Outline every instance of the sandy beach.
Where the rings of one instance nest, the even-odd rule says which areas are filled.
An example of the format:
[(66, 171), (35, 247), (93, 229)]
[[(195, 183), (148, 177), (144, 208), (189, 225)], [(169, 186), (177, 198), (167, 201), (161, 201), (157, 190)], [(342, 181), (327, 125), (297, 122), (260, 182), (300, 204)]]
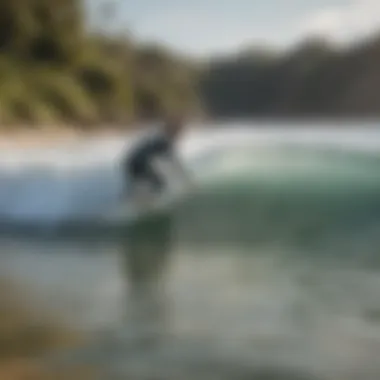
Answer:
[(69, 144), (90, 138), (96, 138), (120, 135), (122, 132), (120, 128), (111, 128), (97, 129), (90, 131), (85, 131), (74, 128), (66, 127), (55, 128), (50, 127), (42, 128), (37, 129), (25, 128), (18, 128), (14, 130), (7, 131), (7, 130), (0, 131), (0, 149), (25, 148), (32, 148), (58, 146)]

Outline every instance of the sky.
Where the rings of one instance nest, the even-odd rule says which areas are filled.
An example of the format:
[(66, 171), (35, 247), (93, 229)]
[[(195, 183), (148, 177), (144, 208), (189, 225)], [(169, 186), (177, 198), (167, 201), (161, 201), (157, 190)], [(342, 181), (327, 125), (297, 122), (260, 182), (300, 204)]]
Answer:
[(120, 0), (89, 0), (94, 13), (96, 3), (112, 1), (117, 4), (116, 11), (107, 23), (102, 22), (103, 27), (114, 30), (128, 30), (137, 40), (162, 43), (171, 48), (195, 56), (206, 56), (212, 54), (221, 54), (253, 46), (270, 46), (281, 48), (294, 44), (308, 36), (319, 36), (326, 37), (338, 43), (345, 44), (373, 33), (380, 29), (380, 0), (184, 0), (140, 0), (136, 1)]

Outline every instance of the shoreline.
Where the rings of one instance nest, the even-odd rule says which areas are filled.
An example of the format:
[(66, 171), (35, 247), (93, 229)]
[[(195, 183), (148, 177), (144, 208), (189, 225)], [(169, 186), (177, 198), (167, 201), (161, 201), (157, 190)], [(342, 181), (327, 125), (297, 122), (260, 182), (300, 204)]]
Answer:
[[(27, 125), (23, 126), (0, 126), (0, 149), (25, 148), (40, 148), (55, 146), (60, 146), (89, 139), (106, 137), (107, 138), (118, 137), (139, 130), (137, 122), (132, 124), (113, 126), (105, 124), (104, 125), (86, 129), (76, 126), (62, 125), (50, 126), (40, 126), (36, 127)], [(379, 123), (379, 119), (374, 119), (364, 118), (360, 120), (350, 119), (314, 119), (292, 118), (277, 119), (275, 118), (242, 118), (228, 119), (209, 118), (207, 119), (197, 120), (196, 124), (203, 123), (205, 127), (213, 129), (214, 124), (222, 128), (226, 125), (237, 124), (251, 124), (259, 129), (276, 126), (275, 127), (286, 125), (290, 123), (296, 128), (307, 129), (306, 125), (320, 129), (329, 129), (333, 126), (338, 129), (345, 128), (356, 127), (358, 122), (371, 129), (376, 129)]]
[[(85, 139), (92, 138), (119, 136), (127, 131), (127, 128), (114, 127), (94, 129), (86, 131), (73, 127), (59, 127), (55, 128), (50, 127), (46, 128), (42, 127), (34, 129), (21, 127), (13, 130), (0, 130), (0, 149), (19, 148), (35, 148), (53, 146), (59, 146), (80, 141)], [(128, 129), (131, 131), (134, 129)]]

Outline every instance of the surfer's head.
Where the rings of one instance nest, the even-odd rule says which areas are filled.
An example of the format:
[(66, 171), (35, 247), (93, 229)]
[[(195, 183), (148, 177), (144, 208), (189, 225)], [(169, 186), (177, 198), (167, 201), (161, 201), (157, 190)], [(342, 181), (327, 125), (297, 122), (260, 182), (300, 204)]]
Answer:
[(164, 129), (167, 134), (173, 139), (175, 139), (180, 136), (180, 135), (184, 128), (186, 124), (185, 121), (185, 117), (181, 115), (172, 115), (168, 117), (167, 117), (164, 123)]

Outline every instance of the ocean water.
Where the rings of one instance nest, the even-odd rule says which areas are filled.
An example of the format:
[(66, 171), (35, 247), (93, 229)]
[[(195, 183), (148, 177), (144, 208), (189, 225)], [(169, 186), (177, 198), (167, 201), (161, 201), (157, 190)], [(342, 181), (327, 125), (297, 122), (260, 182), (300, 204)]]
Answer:
[[(380, 352), (380, 132), (375, 125), (264, 125), (233, 123), (206, 127), (196, 126), (180, 143), (180, 153), (198, 185), (194, 193), (172, 210), (170, 248), (159, 239), (164, 219), (159, 218), (147, 227), (147, 249), (135, 258), (131, 252), (131, 228), (125, 220), (109, 224), (102, 218), (120, 204), (123, 181), (119, 164), (131, 141), (129, 137), (95, 139), (84, 143), (47, 150), (1, 151), (0, 156), (0, 267), (3, 274), (33, 294), (37, 308), (43, 306), (81, 328), (112, 338), (114, 345), (112, 349), (101, 339), (71, 355), (70, 360), (95, 364), (115, 375), (136, 378), (179, 378), (324, 379), (379, 379), (380, 369), (377, 358)], [(152, 339), (142, 349), (138, 343), (146, 336)]]

